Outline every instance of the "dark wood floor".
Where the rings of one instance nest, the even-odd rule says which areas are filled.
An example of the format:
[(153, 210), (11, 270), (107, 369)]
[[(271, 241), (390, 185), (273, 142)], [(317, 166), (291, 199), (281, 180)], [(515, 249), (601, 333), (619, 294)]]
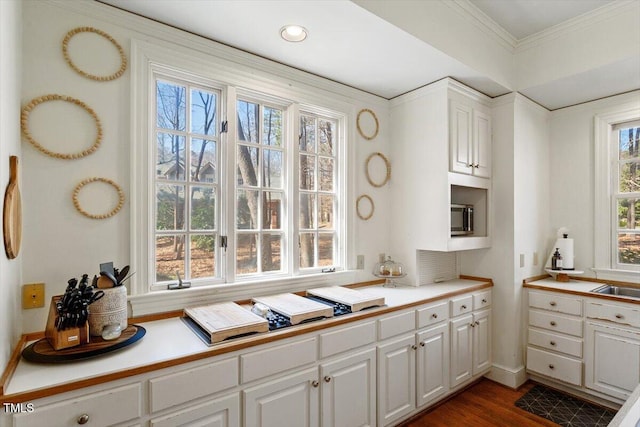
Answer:
[(534, 386), (530, 381), (516, 390), (507, 387), (487, 379), (483, 379), (456, 396), (431, 410), (404, 423), (402, 427), (480, 427), (513, 426), (524, 427), (541, 426), (556, 427), (559, 425), (518, 408), (513, 404), (517, 400)]

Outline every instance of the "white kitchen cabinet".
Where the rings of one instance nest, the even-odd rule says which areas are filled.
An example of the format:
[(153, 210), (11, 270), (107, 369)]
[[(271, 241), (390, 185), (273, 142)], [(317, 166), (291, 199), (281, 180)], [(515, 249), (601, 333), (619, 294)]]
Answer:
[(261, 427), (272, 427), (293, 426), (310, 427), (319, 426), (319, 385), (317, 368), (313, 367), (293, 374), (283, 376), (274, 380), (243, 390), (244, 412), (244, 421), (246, 426)]
[(416, 353), (415, 334), (411, 334), (390, 340), (384, 344), (378, 346), (377, 352), (378, 366), (378, 424), (382, 426), (387, 425), (413, 412), (416, 407)]
[(439, 325), (417, 333), (418, 350), (417, 348), (417, 360), (416, 387), (417, 407), (421, 407), (445, 395), (449, 390), (449, 331), (448, 324), (445, 322)]
[(450, 151), (450, 172), (462, 173), (487, 178), (491, 177), (491, 116), (488, 108), (478, 103), (462, 102), (456, 99), (451, 99), (449, 109), (449, 117), (450, 133), (449, 137)]
[(376, 349), (373, 348), (320, 365), (321, 399), (321, 423), (323, 427), (360, 427), (376, 425)]
[(487, 371), (491, 366), (492, 361), (491, 352), (491, 312), (489, 308), (455, 318), (450, 321), (451, 341), (451, 387), (454, 388), (466, 382), (472, 378)]
[(240, 427), (240, 401), (239, 392), (233, 394), (219, 398), (209, 400), (201, 404), (188, 407), (184, 407), (170, 414), (151, 419), (149, 423), (150, 427), (197, 427), (201, 426), (214, 427)]
[(492, 359), (491, 345), (492, 341), (491, 334), (492, 329), (491, 320), (491, 310), (481, 310), (473, 313), (473, 368), (473, 374), (474, 376), (484, 372), (491, 367)]

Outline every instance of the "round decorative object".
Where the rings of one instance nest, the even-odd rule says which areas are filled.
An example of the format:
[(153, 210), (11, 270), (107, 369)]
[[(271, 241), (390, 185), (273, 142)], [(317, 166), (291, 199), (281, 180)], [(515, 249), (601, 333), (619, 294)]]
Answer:
[[(378, 118), (372, 110), (368, 109), (363, 109), (358, 113), (356, 123), (358, 132), (363, 138), (367, 140), (371, 140), (375, 138), (379, 131), (379, 125)], [(363, 114), (370, 115), (373, 120), (375, 124), (374, 130), (366, 133), (362, 128), (363, 123), (360, 122), (363, 120)]]
[[(390, 180), (391, 174), (391, 166), (388, 158), (381, 153), (377, 152), (373, 152), (375, 153), (370, 154), (367, 159), (365, 163), (365, 169), (366, 177), (370, 185), (378, 188), (383, 186)], [(371, 161), (374, 157), (379, 157), (384, 161), (386, 169), (386, 174), (384, 180), (381, 182), (374, 182), (370, 175), (369, 169), (369, 165)]]
[[(87, 217), (94, 219), (105, 219), (114, 216), (123, 206), (125, 199), (122, 189), (113, 181), (107, 178), (93, 177), (94, 178), (89, 178), (82, 181), (76, 186), (73, 192), (73, 203), (77, 211)], [(81, 189), (86, 185), (93, 182), (102, 182), (110, 185), (114, 187), (118, 193), (119, 200), (117, 206), (109, 212), (104, 214), (92, 214), (84, 210), (80, 205), (78, 199), (78, 195)]]
[[(102, 129), (100, 121), (93, 109), (83, 102), (70, 96), (51, 94), (35, 98), (28, 103), (22, 110), (21, 115), (21, 128), (27, 140), (37, 149), (44, 154), (55, 158), (71, 160), (81, 158), (93, 153), (98, 149), (102, 139)], [(70, 102), (86, 110), (95, 121), (97, 132), (96, 139), (91, 147), (78, 153), (66, 154), (54, 152), (46, 148), (36, 141), (30, 133), (28, 123), (30, 113), (38, 105), (50, 101), (59, 101)]]
[[(358, 197), (356, 201), (356, 212), (359, 218), (366, 221), (372, 217), (375, 209), (375, 207), (374, 203), (372, 199), (369, 195), (363, 194)], [(365, 200), (369, 202), (370, 206), (370, 210), (368, 214), (363, 214), (361, 211), (361, 201), (362, 201)]]
[(127, 329), (127, 290), (125, 286), (118, 286), (113, 288), (103, 289), (104, 296), (90, 305), (88, 318), (89, 326), (89, 332), (91, 336), (102, 336), (104, 327), (112, 327), (119, 324), (121, 330)]
[[(117, 79), (124, 73), (127, 67), (127, 59), (123, 48), (108, 34), (95, 28), (89, 27), (78, 27), (68, 32), (65, 37), (62, 43), (62, 49), (64, 58), (70, 67), (79, 74), (87, 78), (98, 81), (108, 81)], [(91, 32), (99, 35), (103, 37), (113, 44), (119, 52), (121, 65), (118, 71), (110, 75), (102, 76), (93, 75), (82, 70), (73, 63), (68, 51), (68, 44), (72, 37), (81, 32)]]

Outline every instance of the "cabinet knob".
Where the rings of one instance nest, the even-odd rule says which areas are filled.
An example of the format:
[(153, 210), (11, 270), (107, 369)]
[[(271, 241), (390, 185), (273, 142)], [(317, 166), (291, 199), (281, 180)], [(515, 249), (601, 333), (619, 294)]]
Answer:
[(487, 300), (483, 298), (481, 302), (483, 303), (487, 303)]
[(411, 347), (414, 351), (415, 349), (416, 351), (417, 347), (416, 345), (412, 345)]
[(77, 418), (77, 424), (83, 425), (88, 423), (90, 418), (88, 414), (83, 414)]
[(554, 321), (550, 321), (550, 325), (552, 326), (556, 326), (556, 322)]
[(554, 307), (556, 306), (556, 302), (555, 301), (551, 301), (549, 304), (550, 304), (550, 306)]
[(466, 305), (461, 305), (460, 310), (464, 310), (468, 308), (467, 307)]
[(550, 370), (551, 368), (553, 370), (555, 368), (553, 364), (549, 364), (548, 366)]
[(426, 343), (425, 345), (425, 342), (420, 342), (420, 346), (423, 347), (425, 347)]
[(473, 323), (470, 323), (471, 328), (472, 327), (475, 327), (475, 323), (471, 322)]
[(329, 376), (324, 376), (324, 381), (327, 382), (327, 383), (331, 381), (331, 377)]
[(319, 382), (315, 380), (314, 379), (311, 383), (312, 387), (317, 388), (319, 386)]
[(618, 319), (623, 319), (624, 317), (624, 316), (620, 314), (616, 314), (615, 317)]
[(432, 318), (437, 319), (438, 317), (437, 313), (433, 313), (431, 316)]
[(556, 342), (554, 341), (550, 341), (550, 345), (553, 346), (557, 345), (556, 344)]
[(472, 166), (477, 169), (478, 167), (479, 169), (479, 164), (477, 163)]
[(472, 168), (473, 166), (473, 164), (469, 163), (467, 163), (466, 166), (468, 168)]
[(480, 325), (480, 322), (479, 321), (475, 321), (474, 323), (476, 326)]

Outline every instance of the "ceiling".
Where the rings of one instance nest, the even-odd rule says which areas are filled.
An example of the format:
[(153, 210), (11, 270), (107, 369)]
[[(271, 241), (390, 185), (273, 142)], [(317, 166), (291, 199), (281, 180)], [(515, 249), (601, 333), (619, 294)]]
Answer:
[[(511, 90), (350, 1), (306, 0), (302, 1), (282, 0), (98, 0), (114, 6), (228, 45), (365, 91), (389, 99), (448, 76), (464, 83), (492, 97), (507, 93)], [(478, 8), (518, 40), (607, 4), (610, 0), (469, 0), (469, 6)], [(575, 92), (540, 87), (522, 93), (551, 109), (576, 103)], [(280, 38), (279, 31), (282, 26), (291, 22), (308, 28), (309, 36), (303, 43), (287, 43)], [(600, 86), (596, 98), (608, 88)]]

